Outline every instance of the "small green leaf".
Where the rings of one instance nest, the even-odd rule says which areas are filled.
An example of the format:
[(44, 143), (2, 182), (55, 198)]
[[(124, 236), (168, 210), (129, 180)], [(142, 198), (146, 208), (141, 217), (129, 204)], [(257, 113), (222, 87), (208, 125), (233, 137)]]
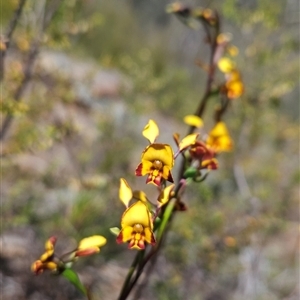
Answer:
[(120, 232), (120, 229), (117, 227), (113, 227), (111, 228), (110, 229), (111, 233), (115, 235), (116, 236), (118, 236)]
[(65, 269), (62, 273), (63, 276), (68, 280), (81, 292), (85, 295), (87, 295), (87, 291), (83, 284), (81, 282), (76, 272), (75, 272), (71, 269)]
[(160, 225), (158, 229), (157, 236), (156, 234), (157, 240), (160, 240), (165, 230), (169, 220), (173, 212), (176, 201), (176, 199), (174, 198), (169, 201), (162, 217)]

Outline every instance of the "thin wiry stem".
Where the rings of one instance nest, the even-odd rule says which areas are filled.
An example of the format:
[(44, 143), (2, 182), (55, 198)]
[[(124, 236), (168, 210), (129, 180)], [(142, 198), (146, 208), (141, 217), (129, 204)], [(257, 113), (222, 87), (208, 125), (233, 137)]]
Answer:
[[(183, 178), (185, 167), (185, 162), (183, 159), (179, 170), (178, 182), (179, 181), (175, 190), (175, 194), (174, 198), (177, 199), (173, 202), (168, 204), (167, 208), (162, 211), (162, 216), (171, 206), (171, 212), (163, 225), (164, 228), (162, 230), (159, 238), (155, 247), (151, 249), (151, 250), (141, 262), (138, 266), (138, 268), (132, 280), (126, 281), (123, 287), (120, 299), (118, 300), (124, 300), (129, 295), (139, 278), (148, 262), (151, 261), (153, 262), (147, 271), (147, 276), (153, 271), (158, 255), (159, 250), (160, 250), (169, 230), (168, 230), (173, 219), (176, 205), (180, 200), (178, 196), (182, 185), (180, 180)], [(217, 37), (219, 33), (220, 24), (218, 15), (216, 14), (217, 23), (214, 28), (215, 29), (214, 36), (211, 35), (205, 26), (205, 31), (207, 35), (207, 40), (209, 40), (211, 49), (210, 54), (209, 67), (206, 85), (205, 93), (201, 98), (197, 109), (195, 115), (201, 117), (205, 111), (208, 100), (212, 93), (212, 85), (214, 80), (215, 70), (215, 64), (214, 59), (217, 48)], [(141, 294), (140, 290), (145, 284), (145, 280), (135, 294), (137, 300), (140, 294)], [(190, 126), (187, 134), (190, 134), (194, 132), (195, 128), (194, 126)], [(134, 271), (130, 273), (132, 275)]]

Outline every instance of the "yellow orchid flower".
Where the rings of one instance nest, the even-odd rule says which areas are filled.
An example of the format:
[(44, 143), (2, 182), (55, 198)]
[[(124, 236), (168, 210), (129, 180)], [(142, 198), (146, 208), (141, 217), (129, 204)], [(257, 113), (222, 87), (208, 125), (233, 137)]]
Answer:
[(220, 122), (216, 123), (216, 124), (210, 132), (206, 142), (206, 145), (211, 148), (216, 152), (227, 151), (231, 151), (233, 146), (233, 142), (229, 134), (227, 127), (225, 123), (220, 121)]
[(145, 248), (145, 242), (154, 245), (155, 243), (155, 238), (153, 232), (153, 224), (149, 210), (146, 204), (142, 201), (138, 201), (129, 206), (123, 214), (121, 221), (121, 230), (117, 238), (117, 243), (122, 243), (129, 242), (128, 249), (134, 249), (141, 250)]
[(100, 247), (104, 246), (106, 243), (106, 238), (105, 238), (102, 236), (99, 235), (95, 235), (90, 237), (85, 238), (80, 241), (77, 249), (75, 253), (75, 257), (84, 256), (92, 255), (92, 254), (100, 252)]
[(146, 183), (152, 183), (155, 185), (160, 186), (162, 179), (169, 180), (167, 181), (173, 182), (173, 178), (171, 172), (172, 167), (173, 169), (174, 163), (174, 156), (172, 148), (167, 144), (160, 144), (156, 143), (154, 144), (150, 144), (143, 152), (141, 158), (141, 162), (136, 169), (135, 174), (137, 176), (144, 176), (149, 174)]
[(240, 71), (234, 70), (228, 74), (227, 75), (227, 80), (225, 84), (225, 88), (227, 95), (228, 98), (233, 99), (240, 97), (244, 92), (244, 85), (241, 79), (241, 76), (239, 72)]

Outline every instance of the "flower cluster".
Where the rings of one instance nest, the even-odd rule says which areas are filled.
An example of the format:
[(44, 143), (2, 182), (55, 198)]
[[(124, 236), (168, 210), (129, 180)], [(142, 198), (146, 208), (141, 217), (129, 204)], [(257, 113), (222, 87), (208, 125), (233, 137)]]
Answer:
[(58, 274), (62, 273), (65, 269), (70, 268), (72, 264), (76, 261), (78, 257), (91, 255), (100, 252), (100, 248), (106, 244), (106, 239), (102, 236), (96, 235), (86, 238), (82, 239), (79, 243), (76, 249), (61, 256), (57, 256), (55, 252), (55, 246), (57, 238), (53, 236), (48, 239), (45, 244), (45, 252), (41, 255), (39, 259), (32, 264), (31, 269), (36, 275), (43, 273), (45, 270), (49, 270), (54, 273)]
[[(231, 44), (231, 34), (227, 33), (219, 33), (218, 34), (215, 39), (208, 33), (206, 42), (213, 44), (212, 43), (213, 38), (216, 43), (213, 59), (213, 66), (217, 65), (222, 73), (224, 73), (225, 81), (220, 86), (220, 92), (225, 95), (230, 99), (239, 98), (244, 92), (244, 86), (241, 75), (232, 58), (237, 55), (239, 51), (237, 47)], [(167, 5), (166, 12), (174, 14), (184, 23), (190, 27), (196, 29), (198, 28), (200, 23), (206, 28), (207, 32), (209, 32), (208, 28), (214, 28), (218, 33), (219, 23), (219, 19), (216, 12), (208, 8), (197, 7), (193, 9), (178, 2)], [(199, 62), (199, 65), (206, 70), (209, 71), (210, 68)]]
[[(214, 170), (218, 168), (218, 164), (217, 155), (221, 152), (227, 151), (231, 151), (233, 147), (233, 142), (230, 136), (226, 124), (221, 121), (215, 124), (215, 125), (207, 135), (200, 136), (188, 149), (188, 153), (185, 155), (186, 161), (186, 170), (185, 174), (184, 174), (186, 178), (192, 178), (197, 181), (206, 178), (201, 176), (201, 170), (205, 169), (209, 171), (210, 170)], [(194, 115), (186, 116), (184, 120), (186, 124), (196, 127), (202, 127), (203, 123), (202, 119)], [(179, 144), (177, 135), (174, 135), (175, 144)]]
[[(143, 191), (132, 191), (126, 180), (121, 178), (120, 182), (119, 197), (126, 209), (121, 218), (121, 230), (116, 230), (117, 238), (117, 243), (129, 243), (128, 248), (141, 250), (145, 248), (145, 242), (154, 246), (156, 242), (153, 230), (155, 221), (158, 216), (161, 209), (171, 198), (174, 194), (174, 180), (171, 172), (175, 162), (176, 156), (195, 143), (198, 134), (192, 134), (185, 137), (182, 141), (178, 142), (178, 149), (175, 155), (172, 148), (169, 144), (157, 143), (156, 140), (159, 135), (159, 129), (157, 125), (153, 120), (149, 120), (142, 133), (145, 138), (149, 141), (149, 145), (143, 151), (141, 157), (141, 161), (138, 165), (135, 171), (135, 176), (147, 176), (146, 183), (155, 185), (158, 189), (159, 193), (155, 204), (149, 201), (146, 195)], [(128, 204), (134, 202), (130, 205)]]
[(230, 99), (234, 99), (239, 97), (243, 94), (244, 90), (244, 85), (239, 71), (236, 66), (236, 63), (231, 59), (238, 54), (238, 48), (230, 44), (231, 39), (231, 35), (222, 33), (217, 36), (217, 47), (218, 49), (215, 54), (214, 60), (217, 64), (220, 71), (224, 74), (225, 78), (225, 82), (221, 86), (221, 92), (226, 95)]
[[(201, 175), (200, 170), (204, 169), (211, 170), (217, 169), (218, 163), (216, 158), (217, 154), (223, 151), (230, 151), (232, 147), (232, 142), (225, 124), (219, 121), (209, 133), (206, 139), (202, 140), (198, 139), (199, 133), (189, 134), (180, 141), (178, 133), (173, 135), (176, 144), (178, 148), (175, 154), (170, 144), (157, 143), (156, 140), (159, 135), (159, 129), (157, 125), (153, 120), (149, 120), (142, 133), (145, 138), (149, 141), (149, 145), (142, 151), (141, 160), (135, 171), (135, 176), (147, 176), (146, 183), (155, 185), (159, 189), (159, 194), (155, 204), (149, 201), (146, 194), (142, 191), (133, 191), (125, 179), (120, 178), (119, 198), (126, 208), (121, 218), (121, 229), (115, 228), (111, 229), (117, 236), (117, 243), (128, 243), (128, 249), (134, 249), (141, 250), (145, 249), (145, 243), (155, 245), (156, 241), (154, 233), (154, 223), (163, 205), (169, 202), (172, 197), (175, 197), (172, 169), (179, 154), (183, 155), (187, 162), (185, 176), (187, 178), (191, 177), (195, 179)], [(203, 125), (202, 121), (199, 117), (191, 115), (185, 117), (185, 122), (192, 126), (199, 127)]]

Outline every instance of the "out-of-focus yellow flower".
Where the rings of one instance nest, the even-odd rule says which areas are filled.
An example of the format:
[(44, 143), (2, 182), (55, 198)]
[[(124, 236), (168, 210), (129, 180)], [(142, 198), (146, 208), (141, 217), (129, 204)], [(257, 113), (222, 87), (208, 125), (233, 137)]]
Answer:
[(188, 115), (184, 117), (184, 121), (187, 125), (192, 126), (199, 128), (203, 126), (203, 120), (199, 117), (195, 115)]
[(236, 65), (235, 64), (231, 59), (226, 57), (223, 57), (219, 59), (218, 64), (218, 68), (219, 68), (221, 72), (225, 73), (229, 73), (233, 71), (234, 70)]
[(56, 271), (58, 267), (57, 263), (53, 261), (54, 253), (54, 248), (57, 238), (53, 236), (48, 239), (45, 244), (45, 253), (43, 253), (40, 257), (40, 259), (34, 262), (31, 267), (32, 272), (33, 272), (37, 275), (43, 273), (44, 270), (47, 270)]
[(216, 123), (216, 124), (210, 132), (208, 137), (206, 141), (206, 145), (211, 148), (216, 152), (227, 151), (231, 151), (233, 147), (233, 142), (229, 134), (227, 127), (225, 123), (220, 121), (221, 122)]
[(232, 39), (232, 34), (230, 33), (220, 33), (217, 37), (217, 43), (220, 44), (228, 44)]
[(77, 249), (75, 253), (75, 257), (86, 256), (94, 254), (100, 252), (100, 247), (104, 246), (106, 243), (106, 238), (102, 237), (104, 236), (97, 235), (96, 235), (89, 237), (85, 238), (80, 241)]
[(226, 49), (229, 54), (229, 55), (233, 56), (237, 56), (239, 52), (239, 50), (236, 46), (232, 45), (231, 45), (226, 48)]
[(233, 99), (240, 97), (244, 92), (244, 85), (241, 79), (241, 77), (239, 71), (235, 70), (233, 70), (233, 71), (226, 75), (226, 77), (227, 79), (224, 87), (228, 98)]
[(128, 249), (134, 249), (141, 250), (145, 248), (145, 242), (154, 245), (155, 243), (155, 238), (153, 232), (153, 224), (149, 210), (145, 202), (141, 201), (137, 201), (126, 209), (122, 216), (121, 225), (122, 229), (117, 237), (117, 242), (122, 243), (129, 242)]
[(135, 174), (137, 176), (143, 176), (148, 174), (148, 179), (147, 177), (146, 183), (152, 183), (158, 186), (160, 186), (162, 179), (168, 180), (169, 182), (173, 182), (173, 178), (171, 172), (172, 167), (173, 169), (174, 163), (174, 156), (172, 148), (167, 144), (160, 144), (156, 143), (154, 144), (150, 144), (143, 152), (141, 158), (141, 162), (136, 169)]
[(207, 8), (203, 10), (203, 14), (202, 15), (205, 20), (212, 25), (214, 25), (216, 21), (216, 18), (212, 10), (208, 8)]

